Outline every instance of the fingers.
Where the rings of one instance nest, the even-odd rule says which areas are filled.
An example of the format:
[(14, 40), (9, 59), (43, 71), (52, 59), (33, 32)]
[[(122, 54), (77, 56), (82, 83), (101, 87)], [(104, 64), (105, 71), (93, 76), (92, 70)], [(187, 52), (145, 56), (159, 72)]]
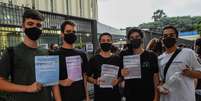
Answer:
[(128, 76), (129, 73), (127, 68), (125, 68), (121, 70), (122, 77), (123, 76)]
[(183, 70), (182, 73), (183, 75), (191, 77), (191, 69), (189, 68), (187, 68)]
[(169, 90), (166, 88), (162, 86), (158, 86), (157, 88), (161, 94), (166, 95), (170, 94), (169, 93)]
[(36, 82), (28, 86), (27, 87), (27, 92), (30, 93), (34, 93), (38, 92), (42, 89), (43, 85), (37, 82)]
[(117, 85), (119, 80), (117, 79), (113, 79), (112, 82), (113, 87), (114, 86)]
[(60, 82), (59, 82), (61, 86), (71, 86), (74, 81), (73, 81), (69, 79), (64, 79), (66, 80), (60, 80)]
[(41, 90), (43, 86), (42, 84), (38, 83), (36, 83), (36, 90), (37, 92)]

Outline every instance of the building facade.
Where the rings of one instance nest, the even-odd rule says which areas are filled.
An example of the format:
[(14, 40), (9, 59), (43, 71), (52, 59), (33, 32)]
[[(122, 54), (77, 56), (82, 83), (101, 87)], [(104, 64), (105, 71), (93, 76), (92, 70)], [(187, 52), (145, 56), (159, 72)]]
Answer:
[[(76, 34), (78, 38), (78, 39), (75, 45), (82, 48), (85, 47), (86, 43), (90, 43), (94, 45), (94, 47), (97, 46), (97, 37), (96, 39), (97, 33), (97, 23), (96, 19), (92, 19), (81, 17), (64, 14), (47, 11), (43, 10), (39, 10), (43, 15), (45, 18), (45, 20), (43, 24), (43, 32), (42, 36), (38, 42), (40, 43), (38, 44), (44, 44), (49, 45), (53, 43), (61, 44), (60, 31), (60, 26), (64, 20), (70, 20), (76, 23), (77, 27), (77, 31)], [(20, 6), (18, 6), (22, 4), (15, 5), (13, 4), (15, 0), (12, 0), (12, 3), (8, 2), (9, 3), (1, 2), (0, 3), (0, 14), (1, 12), (0, 19), (0, 51), (4, 50), (8, 47), (17, 45), (18, 43), (22, 41), (24, 34), (21, 29), (22, 17), (24, 11), (26, 7), (31, 6), (27, 4), (27, 5), (23, 6), (25, 5)], [(25, 1), (23, 2), (24, 4), (26, 0), (17, 0), (20, 1)], [(27, 2), (33, 1), (31, 0), (27, 0)], [(21, 2), (17, 2), (15, 3), (19, 3)]]
[(80, 17), (81, 17), (92, 19), (97, 19), (98, 17), (98, 7), (97, 0), (0, 0), (0, 2), (16, 5), (21, 6), (27, 7), (39, 10), (51, 12), (56, 13), (62, 14), (75, 16)]

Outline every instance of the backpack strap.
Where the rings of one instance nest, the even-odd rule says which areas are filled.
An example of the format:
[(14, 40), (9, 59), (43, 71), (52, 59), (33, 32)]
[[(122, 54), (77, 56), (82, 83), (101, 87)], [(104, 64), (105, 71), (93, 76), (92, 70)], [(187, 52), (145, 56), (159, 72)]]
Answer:
[(176, 49), (176, 50), (169, 60), (168, 61), (165, 66), (164, 71), (164, 76), (163, 81), (165, 84), (166, 75), (171, 63), (172, 63), (175, 58), (182, 49)]

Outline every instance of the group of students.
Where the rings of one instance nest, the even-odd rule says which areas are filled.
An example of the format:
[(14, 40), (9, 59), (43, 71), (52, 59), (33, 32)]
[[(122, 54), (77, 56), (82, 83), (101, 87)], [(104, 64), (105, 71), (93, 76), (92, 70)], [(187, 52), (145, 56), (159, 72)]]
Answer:
[[(85, 53), (74, 49), (73, 45), (77, 38), (75, 34), (76, 25), (70, 21), (63, 22), (61, 26), (61, 35), (63, 42), (62, 46), (55, 51), (47, 52), (49, 51), (38, 47), (37, 41), (40, 37), (42, 33), (42, 23), (44, 20), (43, 16), (37, 10), (26, 10), (23, 16), (22, 30), (25, 32), (24, 40), (22, 43), (14, 47), (7, 49), (0, 61), (0, 91), (10, 92), (7, 101), (52, 101), (53, 99), (56, 101), (77, 101), (90, 100), (87, 88), (87, 82), (94, 84), (94, 101), (121, 101), (121, 95), (119, 90), (119, 86), (121, 82), (125, 81), (124, 94), (127, 101), (195, 101), (194, 78), (201, 78), (201, 65), (198, 63), (196, 55), (191, 49), (186, 49), (178, 50), (176, 43), (178, 38), (178, 33), (175, 27), (171, 26), (167, 26), (163, 29), (162, 40), (165, 47), (165, 52), (158, 57), (154, 52), (143, 49), (143, 33), (140, 29), (134, 28), (130, 29), (127, 34), (127, 48), (118, 54), (119, 55), (111, 53), (112, 43), (112, 35), (108, 33), (104, 33), (99, 36), (99, 41), (101, 49), (99, 53), (93, 56), (88, 60)], [(35, 67), (34, 60), (35, 56), (45, 56), (48, 55), (59, 55), (59, 84), (57, 85), (45, 87), (36, 81), (35, 75)], [(82, 79), (78, 81), (74, 81), (68, 78), (66, 62), (66, 57), (70, 57), (72, 56), (78, 56), (81, 60), (80, 64), (81, 68)], [(101, 79), (101, 69), (104, 64), (113, 65), (119, 67), (117, 78), (112, 79), (111, 85), (114, 86), (111, 88), (104, 88), (100, 87), (101, 82), (106, 82)], [(130, 74), (130, 70), (126, 68), (124, 63), (125, 57), (133, 56), (134, 55), (140, 56), (140, 73), (140, 77), (129, 79), (124, 79)], [(164, 83), (170, 79), (172, 79), (172, 75), (175, 75), (175, 73), (180, 74), (179, 80), (171, 86), (176, 86), (171, 89), (163, 88), (166, 92), (160, 91)], [(171, 64), (179, 62), (185, 63), (185, 67), (182, 69), (178, 68)], [(168, 62), (170, 66), (167, 66)]]

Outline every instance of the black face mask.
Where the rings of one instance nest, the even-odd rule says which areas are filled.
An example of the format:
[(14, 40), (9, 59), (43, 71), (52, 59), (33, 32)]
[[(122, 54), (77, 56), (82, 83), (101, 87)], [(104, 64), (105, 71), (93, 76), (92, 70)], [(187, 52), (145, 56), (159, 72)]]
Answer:
[(172, 37), (168, 37), (164, 39), (163, 38), (163, 43), (166, 48), (170, 48), (176, 44), (176, 38)]
[(77, 39), (77, 35), (76, 37), (75, 33), (67, 33), (69, 34), (64, 34), (64, 41), (70, 44), (73, 44)]
[(139, 48), (142, 42), (142, 40), (140, 39), (134, 39), (130, 40), (129, 48), (132, 49), (134, 48), (135, 49)]
[(102, 47), (100, 48), (104, 51), (108, 51), (111, 50), (112, 46), (112, 44), (110, 43), (103, 43), (99, 45)]
[(25, 34), (29, 37), (28, 38), (34, 41), (38, 40), (42, 33), (42, 30), (36, 27), (32, 27), (34, 28), (25, 28), (25, 32), (24, 30)]

